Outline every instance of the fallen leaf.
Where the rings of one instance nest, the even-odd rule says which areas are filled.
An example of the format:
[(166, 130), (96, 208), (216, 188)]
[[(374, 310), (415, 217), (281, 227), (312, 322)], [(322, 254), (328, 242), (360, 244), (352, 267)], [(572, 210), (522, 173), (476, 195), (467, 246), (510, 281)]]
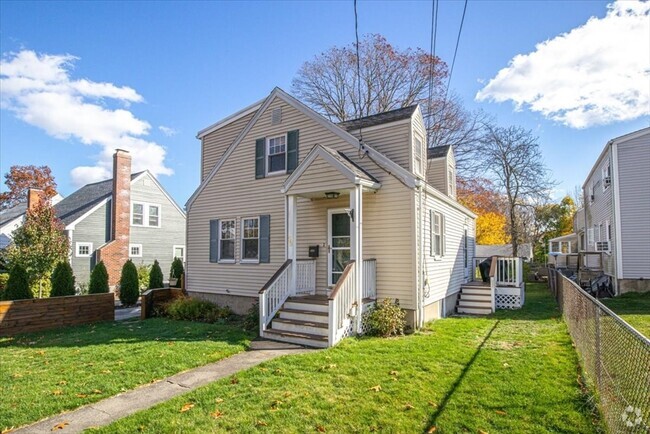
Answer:
[(214, 418), (215, 419), (217, 419), (223, 416), (223, 413), (221, 411), (217, 410), (213, 411), (215, 412), (210, 413), (210, 416)]
[(510, 367), (509, 366), (509, 364), (507, 363), (503, 363), (503, 366), (506, 368)]
[(398, 371), (392, 370), (389, 374), (393, 376), (397, 376), (398, 375)]
[(69, 423), (68, 421), (64, 421), (62, 422), (57, 424), (52, 427), (51, 431), (61, 430), (65, 428), (65, 427), (69, 425)]
[(187, 403), (183, 405), (180, 410), (181, 413), (186, 412), (193, 408), (194, 406), (194, 404), (192, 403)]
[(293, 394), (290, 392), (286, 392), (282, 395), (286, 398), (290, 397)]
[(370, 388), (369, 389), (369, 390), (377, 392), (381, 390), (381, 386), (379, 385), (375, 385), (377, 386), (374, 386)]
[(321, 425), (317, 425), (316, 428), (317, 431), (320, 432), (326, 432), (325, 428)]
[(102, 370), (101, 373), (104, 374), (111, 374), (111, 371), (107, 369), (106, 370)]
[(269, 425), (265, 422), (260, 420), (258, 420), (256, 424), (258, 425), (256, 426), (267, 426)]
[(81, 398), (85, 398), (88, 396), (85, 394), (77, 394), (76, 397)]
[(437, 427), (436, 426), (432, 426), (427, 430), (427, 434), (431, 434), (437, 431)]
[(414, 406), (412, 404), (408, 403), (406, 404), (405, 405), (405, 410), (410, 410), (414, 408)]
[(281, 374), (282, 372), (283, 371), (279, 368), (278, 368), (274, 370), (274, 373), (277, 374)]
[(479, 434), (489, 434), (488, 432), (480, 429), (478, 431)]
[(438, 407), (438, 404), (432, 401), (429, 401), (428, 404), (433, 407), (436, 408)]
[(41, 355), (41, 356), (45, 355), (45, 351), (43, 350), (38, 351), (36, 353), (37, 355)]
[(273, 409), (277, 409), (281, 404), (282, 406), (282, 401), (278, 400), (276, 400), (271, 404), (271, 408)]
[(57, 384), (61, 385), (65, 385), (68, 383), (64, 380), (62, 380)]
[(5, 428), (1, 432), (0, 430), (0, 434), (6, 434), (12, 431), (15, 427), (13, 426)]
[(225, 401), (221, 398), (216, 398), (215, 401), (217, 403), (221, 403)]
[(57, 389), (53, 391), (52, 394), (58, 396), (63, 394), (63, 391), (59, 389)]
[(102, 391), (98, 389), (94, 389), (93, 392), (95, 394), (100, 394), (104, 393)]
[(13, 375), (12, 373), (12, 378), (22, 378), (23, 376), (22, 374), (18, 373), (14, 373)]
[(505, 415), (508, 414), (504, 411), (500, 410), (496, 410), (495, 412), (500, 415)]
[(268, 368), (267, 368), (262, 367), (258, 369), (263, 372), (267, 372), (268, 370)]
[(238, 378), (236, 377), (232, 377), (231, 380), (231, 384), (238, 384), (239, 382)]

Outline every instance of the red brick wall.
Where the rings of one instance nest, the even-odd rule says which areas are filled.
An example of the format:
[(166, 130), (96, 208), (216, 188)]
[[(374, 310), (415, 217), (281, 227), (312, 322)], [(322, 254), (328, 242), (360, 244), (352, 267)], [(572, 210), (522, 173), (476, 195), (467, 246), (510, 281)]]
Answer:
[(122, 267), (129, 257), (128, 253), (130, 234), (130, 196), (131, 174), (131, 156), (127, 151), (117, 150), (114, 155), (113, 164), (113, 194), (112, 198), (111, 231), (112, 240), (104, 246), (97, 250), (97, 262), (103, 261), (107, 269), (109, 277), (109, 285), (114, 287), (119, 281)]

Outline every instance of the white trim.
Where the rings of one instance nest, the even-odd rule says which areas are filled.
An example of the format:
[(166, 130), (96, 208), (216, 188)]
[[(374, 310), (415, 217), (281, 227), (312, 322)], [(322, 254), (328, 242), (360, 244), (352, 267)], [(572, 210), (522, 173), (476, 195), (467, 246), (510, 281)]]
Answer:
[[(239, 239), (241, 248), (240, 249), (240, 263), (250, 263), (257, 264), (259, 263), (260, 255), (260, 216), (250, 216), (248, 217), (241, 217), (240, 222), (240, 226), (241, 230)], [(244, 258), (244, 220), (257, 220), (257, 228), (258, 234), (257, 238), (258, 242), (257, 254), (257, 258)], [(252, 237), (248, 239), (253, 239)]]
[[(612, 189), (611, 198), (614, 217), (615, 237), (615, 246), (614, 250), (616, 258), (615, 259), (616, 262), (615, 279), (622, 279), (624, 275), (623, 271), (622, 248), (622, 238), (620, 200), (620, 189), (618, 163), (618, 144), (614, 144), (611, 149), (612, 160), (611, 163), (613, 167), (612, 182)], [(650, 131), (650, 127), (641, 131)], [(615, 286), (618, 286), (615, 281)]]
[[(218, 240), (217, 249), (217, 263), (235, 263), (237, 255), (236, 255), (237, 227), (237, 218), (225, 218), (218, 220), (218, 225), (217, 232), (218, 230), (217, 242)], [(234, 229), (235, 231), (234, 236), (232, 239), (234, 244), (233, 247), (233, 259), (221, 259), (221, 244), (222, 238), (221, 238), (223, 222), (227, 222), (234, 222)]]
[(347, 179), (352, 183), (356, 185), (361, 185), (375, 190), (380, 188), (382, 184), (375, 182), (360, 178), (351, 170), (339, 161), (333, 156), (321, 145), (317, 144), (310, 151), (300, 164), (294, 171), (285, 181), (280, 192), (288, 194), (291, 188), (308, 168), (316, 158), (321, 157), (328, 163), (336, 169)]
[(363, 151), (377, 164), (384, 167), (384, 168), (408, 187), (413, 188), (419, 185), (415, 176), (407, 170), (366, 144), (360, 149), (360, 144), (358, 139), (322, 116), (309, 108), (277, 87), (275, 87), (254, 116), (244, 128), (215, 165), (211, 171), (188, 200), (186, 204), (186, 209), (189, 209), (198, 196), (212, 179), (234, 150), (257, 122), (261, 116), (272, 102), (276, 96), (306, 116), (310, 118), (358, 150)]
[(71, 223), (65, 226), (66, 231), (67, 230), (74, 230), (76, 225), (77, 224), (96, 211), (104, 205), (110, 200), (112, 200), (110, 196), (99, 202), (89, 210), (76, 219)]
[(262, 99), (219, 121), (199, 131), (196, 136), (197, 139), (201, 139), (205, 136), (219, 129), (244, 117), (254, 112), (261, 106), (265, 99)]
[[(431, 250), (432, 256), (435, 261), (440, 261), (445, 256), (446, 250), (445, 246), (446, 240), (445, 231), (446, 233), (445, 220), (445, 216), (442, 212), (432, 209), (432, 212), (430, 224), (430, 236)], [(436, 235), (440, 236), (440, 250), (437, 254), (436, 252), (434, 240)], [(435, 219), (436, 215), (439, 216), (439, 220), (438, 227), (439, 231), (438, 235), (434, 230), (435, 224)]]
[[(143, 248), (142, 244), (129, 244), (129, 257), (141, 258), (143, 255)], [(138, 254), (133, 254), (133, 248), (137, 248), (138, 250)]]
[(430, 184), (426, 183), (425, 185), (427, 193), (432, 195), (433, 197), (442, 201), (471, 218), (476, 219), (477, 215), (470, 210), (459, 203), (453, 199), (431, 186)]
[[(93, 253), (93, 243), (91, 242), (76, 242), (75, 247), (75, 257), (91, 257)], [(80, 254), (79, 250), (80, 248), (81, 247), (88, 247), (88, 254)]]
[(183, 249), (183, 254), (181, 258), (180, 258), (184, 264), (185, 263), (186, 251), (186, 246), (184, 245), (173, 245), (172, 248), (172, 260), (178, 257), (178, 256), (175, 255), (175, 251), (178, 247), (179, 248)]
[[(131, 201), (130, 212), (130, 226), (135, 227), (162, 228), (162, 205), (157, 203), (153, 203), (140, 201)], [(143, 205), (142, 224), (135, 224), (133, 220), (134, 214), (133, 209), (136, 204)], [(158, 225), (150, 225), (150, 208), (155, 206), (158, 210)]]
[[(419, 133), (412, 132), (412, 146), (411, 148), (412, 152), (412, 156), (413, 172), (423, 178), (425, 174), (425, 167), (427, 160), (423, 153), (424, 149), (426, 149), (424, 141)], [(419, 158), (420, 166), (419, 170), (416, 170), (416, 163), (418, 159), (415, 146), (417, 140), (420, 142), (420, 153)]]

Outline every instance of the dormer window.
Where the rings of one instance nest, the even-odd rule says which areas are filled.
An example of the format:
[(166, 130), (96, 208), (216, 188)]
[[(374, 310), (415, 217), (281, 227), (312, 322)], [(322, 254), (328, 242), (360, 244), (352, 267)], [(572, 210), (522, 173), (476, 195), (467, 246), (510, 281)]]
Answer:
[(423, 171), (422, 170), (422, 155), (423, 151), (422, 146), (422, 142), (419, 137), (414, 137), (414, 146), (413, 150), (414, 154), (414, 170), (416, 174), (422, 175)]
[(611, 171), (610, 164), (608, 161), (606, 165), (601, 169), (602, 181), (602, 188), (604, 192), (611, 184)]
[(268, 158), (267, 169), (267, 175), (277, 173), (286, 173), (286, 135), (281, 136), (273, 137), (267, 139), (267, 154)]

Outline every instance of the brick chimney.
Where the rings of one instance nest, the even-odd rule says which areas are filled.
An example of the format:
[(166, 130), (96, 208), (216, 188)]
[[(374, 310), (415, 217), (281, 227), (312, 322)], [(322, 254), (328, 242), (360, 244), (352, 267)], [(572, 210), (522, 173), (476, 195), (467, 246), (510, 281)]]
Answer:
[(118, 149), (113, 156), (113, 185), (111, 203), (111, 240), (97, 251), (96, 262), (104, 261), (109, 277), (109, 285), (114, 287), (119, 281), (122, 267), (129, 257), (128, 253), (130, 236), (130, 197), (131, 175), (131, 157), (128, 151)]
[(45, 198), (45, 192), (41, 189), (33, 188), (29, 188), (27, 195), (27, 210), (32, 211), (37, 207), (42, 204)]

